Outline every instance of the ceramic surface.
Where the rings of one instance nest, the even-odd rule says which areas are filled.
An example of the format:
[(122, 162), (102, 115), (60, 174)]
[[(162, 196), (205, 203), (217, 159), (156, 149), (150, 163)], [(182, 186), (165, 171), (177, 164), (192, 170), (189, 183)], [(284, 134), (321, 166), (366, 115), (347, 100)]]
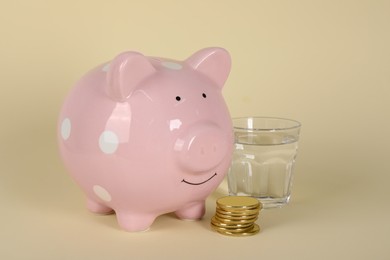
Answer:
[(124, 52), (109, 62), (101, 65), (90, 71), (78, 81), (65, 101), (58, 121), (58, 141), (62, 158), (72, 177), (85, 193), (89, 210), (98, 213), (116, 213), (119, 224), (125, 231), (141, 231), (149, 228), (157, 216), (173, 211), (181, 219), (199, 219), (205, 214), (205, 199), (222, 181), (228, 169), (232, 157), (233, 136), (231, 119), (221, 91), (230, 71), (231, 60), (228, 52), (221, 48), (207, 48), (197, 52), (183, 62), (164, 58), (148, 57), (136, 52)]

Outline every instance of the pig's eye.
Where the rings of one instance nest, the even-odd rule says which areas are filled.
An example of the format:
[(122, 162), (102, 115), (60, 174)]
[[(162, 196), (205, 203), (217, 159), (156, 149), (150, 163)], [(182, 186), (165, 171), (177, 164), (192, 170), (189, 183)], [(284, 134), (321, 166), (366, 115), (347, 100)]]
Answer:
[(202, 97), (205, 98), (207, 97), (205, 93), (202, 93)]
[(181, 100), (181, 97), (180, 96), (176, 96), (176, 100), (179, 101)]

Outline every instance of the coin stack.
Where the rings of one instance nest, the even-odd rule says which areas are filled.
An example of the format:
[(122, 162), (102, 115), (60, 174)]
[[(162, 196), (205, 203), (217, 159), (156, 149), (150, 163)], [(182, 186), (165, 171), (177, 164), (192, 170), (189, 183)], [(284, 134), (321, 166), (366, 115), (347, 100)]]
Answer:
[(217, 200), (216, 212), (211, 221), (211, 227), (216, 231), (224, 235), (233, 236), (248, 236), (253, 235), (259, 232), (261, 228), (254, 222), (257, 220), (259, 212), (262, 208), (262, 204), (256, 199), (251, 197), (241, 196), (227, 196), (221, 198)]

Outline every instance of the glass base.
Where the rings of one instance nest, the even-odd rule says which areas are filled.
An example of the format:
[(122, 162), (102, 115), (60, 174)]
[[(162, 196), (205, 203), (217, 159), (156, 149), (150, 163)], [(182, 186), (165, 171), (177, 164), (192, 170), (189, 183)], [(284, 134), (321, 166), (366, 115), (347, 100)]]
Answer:
[(265, 209), (276, 208), (280, 208), (288, 204), (289, 200), (290, 200), (290, 196), (282, 197), (273, 197), (267, 196), (269, 197), (261, 197), (253, 196), (249, 194), (239, 193), (235, 194), (231, 192), (229, 192), (229, 195), (232, 196), (249, 196), (258, 199), (262, 204), (262, 208)]

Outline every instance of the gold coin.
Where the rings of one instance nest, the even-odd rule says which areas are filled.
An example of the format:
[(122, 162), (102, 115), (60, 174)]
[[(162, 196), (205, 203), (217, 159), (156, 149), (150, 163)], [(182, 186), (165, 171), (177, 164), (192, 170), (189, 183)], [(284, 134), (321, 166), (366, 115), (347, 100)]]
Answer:
[(252, 214), (260, 211), (260, 207), (255, 207), (251, 208), (245, 207), (240, 208), (238, 207), (231, 208), (225, 207), (218, 205), (215, 208), (219, 210), (228, 212), (232, 214), (239, 214), (247, 212), (247, 213)]
[(257, 217), (249, 219), (231, 219), (220, 217), (219, 215), (215, 215), (214, 217), (215, 221), (216, 221), (228, 224), (246, 224), (255, 222), (257, 219)]
[(258, 214), (248, 215), (231, 215), (223, 214), (219, 212), (217, 212), (214, 214), (221, 218), (225, 219), (240, 220), (247, 220), (254, 219), (258, 217)]
[(244, 216), (232, 216), (216, 213), (215, 216), (222, 220), (231, 221), (237, 221), (242, 222), (251, 221), (255, 221), (258, 217), (258, 215)]
[(252, 227), (253, 225), (253, 223), (248, 224), (244, 225), (222, 225), (222, 223), (216, 223), (212, 222), (212, 225), (215, 227), (222, 228), (231, 231), (235, 231), (242, 232), (243, 229), (248, 229)]
[(211, 218), (211, 225), (212, 229), (222, 234), (230, 236), (248, 236), (253, 235), (259, 232), (261, 228), (254, 222), (257, 220), (259, 213), (262, 208), (262, 204), (256, 199), (251, 197), (243, 196), (227, 196), (221, 198), (217, 200), (216, 204), (216, 211), (215, 215)]
[(251, 226), (252, 224), (253, 226), (253, 222), (241, 223), (243, 222), (228, 222), (220, 221), (218, 218), (214, 217), (211, 219), (211, 223), (215, 225), (215, 226), (227, 228), (246, 228)]
[(246, 231), (235, 233), (237, 232), (226, 231), (228, 230), (222, 230), (216, 229), (217, 232), (224, 235), (231, 236), (239, 237), (246, 236), (251, 236), (256, 234), (260, 231), (260, 227), (256, 224), (254, 224), (252, 228)]
[(259, 209), (247, 209), (237, 210), (239, 209), (232, 210), (228, 210), (221, 208), (216, 207), (218, 208), (215, 210), (222, 214), (229, 215), (240, 215), (238, 216), (247, 215), (257, 215), (259, 213)]
[(219, 231), (227, 232), (232, 233), (241, 233), (249, 231), (253, 229), (253, 225), (243, 228), (231, 228), (221, 227), (217, 226), (212, 223), (211, 222), (211, 226), (214, 230)]
[(249, 207), (250, 206), (245, 206), (239, 207), (241, 206), (236, 206), (232, 207), (231, 205), (229, 208), (229, 206), (217, 204), (217, 208), (219, 208), (226, 211), (231, 211), (231, 212), (247, 210), (258, 210), (259, 212), (260, 208), (261, 210), (260, 205)]
[(251, 197), (243, 196), (227, 196), (221, 198), (216, 201), (217, 205), (221, 208), (229, 210), (240, 209), (256, 209), (261, 207), (261, 206), (260, 202), (256, 199)]
[(244, 211), (246, 210), (240, 211), (230, 211), (222, 210), (218, 208), (216, 209), (216, 213), (218, 213), (222, 215), (235, 216), (257, 216), (259, 213), (259, 211)]

